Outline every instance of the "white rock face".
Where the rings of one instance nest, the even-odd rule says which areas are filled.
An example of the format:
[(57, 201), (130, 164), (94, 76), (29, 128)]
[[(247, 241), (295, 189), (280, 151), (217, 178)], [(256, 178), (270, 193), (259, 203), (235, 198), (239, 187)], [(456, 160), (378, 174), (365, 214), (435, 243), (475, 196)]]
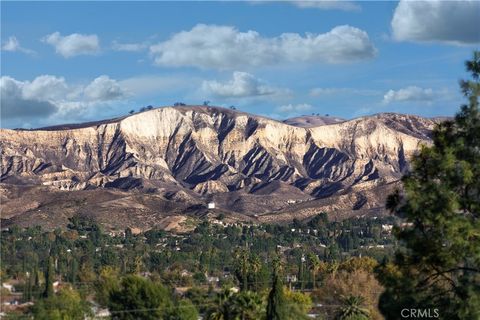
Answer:
[(137, 114), (119, 120), (72, 128), (48, 128), (36, 130), (1, 130), (1, 176), (3, 182), (20, 181), (54, 186), (64, 190), (78, 190), (87, 188), (110, 186), (126, 189), (143, 187), (148, 181), (149, 186), (169, 184), (192, 190), (202, 195), (243, 190), (248, 192), (256, 186), (278, 180), (288, 184), (313, 197), (323, 198), (364, 184), (366, 188), (398, 180), (406, 169), (408, 159), (422, 143), (429, 143), (429, 135), (435, 124), (432, 120), (414, 116), (395, 114), (383, 114), (315, 127), (299, 127), (257, 116), (221, 108), (196, 106), (192, 107), (165, 107)]

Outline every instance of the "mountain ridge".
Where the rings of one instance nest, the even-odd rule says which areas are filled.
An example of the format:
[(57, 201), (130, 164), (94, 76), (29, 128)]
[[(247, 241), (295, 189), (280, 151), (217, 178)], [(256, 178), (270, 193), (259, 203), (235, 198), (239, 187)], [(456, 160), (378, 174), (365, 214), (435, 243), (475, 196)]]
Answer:
[[(346, 212), (378, 208), (385, 193), (369, 201), (354, 201), (370, 190), (381, 189), (398, 181), (408, 167), (408, 160), (422, 143), (430, 143), (430, 135), (436, 120), (409, 115), (386, 113), (312, 127), (297, 127), (279, 121), (234, 110), (207, 106), (160, 107), (129, 116), (71, 127), (65, 125), (29, 130), (1, 129), (1, 185), (23, 185), (46, 186), (54, 190), (82, 191), (96, 188), (155, 195), (175, 206), (182, 201), (192, 206), (205, 205), (206, 201), (214, 201), (220, 205), (217, 209), (255, 217), (286, 211), (292, 205), (287, 201), (312, 202), (312, 212), (321, 210), (317, 200), (330, 198), (349, 199), (335, 209)], [(175, 214), (185, 214), (189, 206), (179, 205), (183, 209)], [(160, 212), (167, 215), (171, 212)]]

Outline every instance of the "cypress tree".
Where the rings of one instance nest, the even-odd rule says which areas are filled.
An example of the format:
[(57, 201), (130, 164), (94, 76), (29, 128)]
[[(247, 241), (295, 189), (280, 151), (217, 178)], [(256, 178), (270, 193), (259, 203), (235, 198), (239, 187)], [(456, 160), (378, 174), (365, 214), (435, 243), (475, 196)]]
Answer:
[(53, 296), (54, 292), (53, 286), (54, 272), (53, 261), (52, 257), (49, 257), (47, 268), (45, 274), (45, 290), (43, 296), (46, 298)]
[(285, 298), (283, 289), (283, 284), (281, 279), (280, 270), (280, 264), (279, 260), (274, 260), (274, 267), (272, 279), (272, 287), (268, 296), (268, 302), (266, 310), (266, 320), (285, 320), (287, 319), (285, 307)]
[(41, 291), (39, 276), (39, 272), (37, 264), (36, 264), (33, 271), (34, 282), (33, 289), (33, 297), (36, 298), (40, 297), (40, 289)]

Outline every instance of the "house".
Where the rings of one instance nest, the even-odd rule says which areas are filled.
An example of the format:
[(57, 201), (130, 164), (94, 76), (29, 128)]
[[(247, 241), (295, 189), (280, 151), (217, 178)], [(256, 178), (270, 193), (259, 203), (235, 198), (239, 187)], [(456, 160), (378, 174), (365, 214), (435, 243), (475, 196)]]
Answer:
[(211, 202), (207, 204), (207, 208), (210, 209), (215, 209), (215, 203), (213, 202)]

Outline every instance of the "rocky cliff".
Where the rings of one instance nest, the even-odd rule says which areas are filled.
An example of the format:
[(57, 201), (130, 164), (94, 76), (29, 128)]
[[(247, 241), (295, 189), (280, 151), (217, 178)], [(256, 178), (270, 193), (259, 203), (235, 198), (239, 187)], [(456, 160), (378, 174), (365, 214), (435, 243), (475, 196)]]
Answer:
[[(377, 208), (380, 201), (365, 196), (365, 192), (390, 185), (399, 179), (408, 166), (408, 159), (418, 148), (420, 144), (429, 142), (429, 135), (436, 122), (432, 120), (411, 115), (393, 114), (381, 114), (318, 126), (297, 126), (241, 112), (216, 107), (188, 106), (184, 107), (164, 107), (113, 120), (79, 125), (53, 127), (34, 130), (1, 130), (1, 178), (3, 186), (42, 186), (53, 192), (61, 190), (78, 191), (100, 188), (141, 193), (158, 196), (166, 201), (189, 202), (199, 205), (213, 199), (226, 211), (258, 217), (291, 209), (295, 205), (312, 202), (312, 211), (318, 211), (322, 199), (350, 196), (350, 200), (343, 203), (339, 201), (340, 210), (352, 210)], [(293, 123), (303, 123), (297, 119)]]

